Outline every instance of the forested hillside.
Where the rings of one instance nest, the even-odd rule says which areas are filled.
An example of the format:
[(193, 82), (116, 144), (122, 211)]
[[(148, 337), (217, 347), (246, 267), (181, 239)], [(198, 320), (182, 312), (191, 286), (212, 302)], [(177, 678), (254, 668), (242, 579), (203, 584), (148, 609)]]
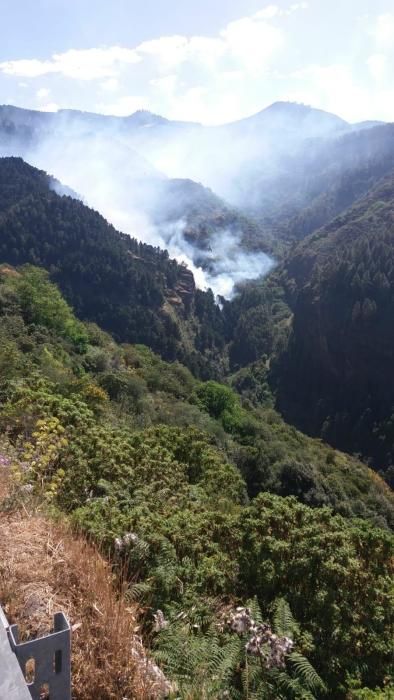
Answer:
[(231, 370), (240, 389), (255, 403), (262, 399), (268, 383), (285, 418), (310, 434), (321, 437), (340, 449), (361, 455), (373, 468), (384, 472), (388, 481), (392, 482), (394, 461), (393, 446), (393, 349), (394, 184), (393, 176), (387, 176), (354, 206), (294, 247), (282, 263), (263, 281), (245, 285), (231, 302), (225, 302), (223, 308), (224, 326)]
[[(22, 642), (47, 640), (62, 610), (71, 631), (71, 652), (40, 663), (30, 658), (21, 669), (26, 687), (38, 700), (57, 700), (54, 677), (71, 666), (71, 700), (394, 700), (394, 0), (247, 0), (156, 1), (0, 0), (0, 104), (0, 126), (0, 606)], [(0, 700), (5, 693), (0, 657)]]
[(384, 181), (356, 206), (310, 237), (293, 252), (283, 267), (282, 278), (294, 315), (290, 338), (275, 370), (279, 385), (279, 404), (288, 418), (304, 429), (314, 434), (319, 434), (341, 448), (368, 456), (375, 467), (389, 470), (394, 462), (393, 445), (394, 379), (393, 368), (394, 326), (394, 181), (392, 177)]
[(52, 190), (56, 183), (42, 172), (15, 158), (0, 158), (0, 259), (11, 264), (32, 263), (45, 267), (60, 287), (81, 318), (97, 322), (121, 341), (145, 343), (168, 359), (180, 358), (198, 372), (209, 374), (215, 364), (219, 363), (218, 350), (223, 346), (219, 309), (215, 304), (212, 294), (196, 291), (192, 274), (183, 266), (170, 259), (167, 252), (139, 242), (129, 236), (119, 233), (97, 213), (73, 198), (59, 195)]
[[(231, 302), (196, 288), (192, 273), (163, 251), (116, 231), (102, 216), (71, 196), (60, 196), (61, 184), (18, 158), (0, 158), (0, 464), (11, 470), (13, 487), (8, 507), (33, 500), (49, 514), (61, 515), (99, 544), (116, 572), (127, 573), (127, 596), (144, 610), (141, 632), (178, 698), (246, 698), (362, 700), (390, 698), (394, 495), (375, 470), (381, 469), (389, 480), (393, 456), (394, 177), (388, 177), (359, 199), (389, 164), (361, 167), (349, 190), (336, 185), (343, 208), (356, 198), (358, 203), (293, 247), (266, 280), (241, 285)], [(210, 234), (217, 224), (230, 230), (243, 218), (193, 181), (164, 181), (162, 196), (169, 187), (169, 222), (185, 211), (190, 241), (208, 250)], [(328, 209), (313, 204), (323, 219), (336, 209), (327, 187)], [(250, 247), (260, 230), (244, 219)]]
[[(268, 380), (277, 395), (278, 405), (291, 422), (343, 449), (370, 458), (372, 468), (389, 471), (392, 464), (392, 322), (392, 216), (394, 189), (390, 178), (348, 212), (295, 248), (286, 261), (263, 282), (245, 286), (231, 303), (223, 300), (220, 310), (211, 293), (196, 290), (191, 272), (169, 259), (167, 253), (119, 233), (98, 214), (75, 199), (52, 192), (57, 183), (17, 158), (0, 160), (0, 258), (13, 265), (28, 262), (47, 268), (81, 318), (95, 321), (121, 341), (144, 343), (167, 360), (179, 359), (201, 377), (219, 378), (256, 362), (256, 366), (235, 375), (234, 385), (252, 400), (267, 400)], [(199, 218), (189, 200), (180, 206), (189, 206), (198, 226)], [(212, 194), (212, 214), (214, 218), (216, 199)]]
[(278, 203), (275, 219), (277, 224), (281, 219), (283, 228), (281, 234), (288, 244), (301, 239), (329, 222), (340, 213), (344, 211), (364, 195), (386, 175), (394, 170), (394, 124), (386, 124), (344, 135), (339, 138), (321, 142), (312, 142), (302, 155), (302, 166), (297, 168), (288, 183), (288, 190), (283, 193), (283, 201)]
[[(146, 205), (152, 216), (153, 221), (159, 225), (183, 222), (183, 235), (188, 242), (197, 248), (196, 258), (198, 262), (198, 249), (205, 250), (210, 250), (216, 239), (223, 235), (234, 236), (240, 251), (245, 250), (263, 250), (267, 252), (277, 251), (277, 243), (271, 236), (269, 232), (264, 230), (253, 218), (242, 214), (238, 210), (227, 205), (222, 199), (200, 184), (188, 179), (163, 179), (152, 193), (151, 202)], [(207, 261), (201, 258), (201, 265), (205, 268)]]
[(363, 698), (361, 687), (387, 687), (391, 650), (390, 556), (392, 549), (393, 498), (385, 483), (359, 462), (301, 434), (285, 424), (270, 406), (253, 409), (227, 385), (199, 381), (179, 362), (168, 364), (142, 345), (118, 345), (94, 324), (81, 324), (44, 271), (30, 266), (16, 268), (3, 264), (0, 273), (0, 419), (2, 464), (12, 465), (14, 491), (8, 507), (24, 499), (42, 499), (51, 512), (64, 512), (80, 529), (90, 534), (130, 577), (129, 596), (147, 610), (141, 625), (156, 658), (182, 697), (198, 698), (263, 696), (279, 698)]
[[(19, 155), (30, 163), (55, 174), (60, 181), (69, 184), (92, 207), (98, 210), (115, 225), (133, 235), (142, 236), (141, 225), (150, 228), (146, 236), (160, 240), (162, 246), (175, 251), (177, 247), (198, 265), (214, 268), (216, 262), (199, 255), (199, 251), (214, 248), (220, 235), (234, 235), (241, 249), (252, 247), (270, 253), (276, 246), (275, 242), (255, 220), (240, 212), (202, 184), (189, 179), (168, 177), (147, 158), (147, 149), (133, 142), (133, 133), (156, 133), (159, 140), (187, 127), (146, 113), (137, 114), (126, 120), (70, 111), (57, 114), (48, 114), (0, 106), (0, 156)], [(136, 218), (138, 223), (134, 232)]]

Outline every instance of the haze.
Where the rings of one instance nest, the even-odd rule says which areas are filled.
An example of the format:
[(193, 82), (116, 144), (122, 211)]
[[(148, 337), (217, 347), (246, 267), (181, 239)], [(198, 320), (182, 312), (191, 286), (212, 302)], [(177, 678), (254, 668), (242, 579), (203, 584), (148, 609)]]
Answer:
[[(3, 20), (0, 27), (0, 102), (43, 112), (37, 120), (30, 113), (11, 114), (27, 135), (34, 124), (33, 135), (17, 144), (0, 143), (0, 155), (19, 155), (58, 178), (121, 230), (147, 242), (168, 248), (170, 255), (192, 268), (198, 285), (230, 298), (237, 282), (265, 275), (274, 262), (265, 249), (251, 251), (243, 246), (245, 234), (242, 226), (215, 225), (205, 247), (186, 237), (187, 217), (179, 204), (179, 186), (173, 191), (167, 178), (189, 178), (210, 188), (230, 205), (261, 221), (271, 214), (263, 208), (277, 188), (276, 178), (294, 167), (288, 159), (297, 156), (300, 168), (309, 149), (302, 150), (305, 139), (335, 137), (351, 129), (349, 123), (394, 119), (394, 13), (391, 0), (316, 0), (267, 4), (251, 0), (181, 1), (71, 0), (0, 1)], [(122, 117), (135, 114), (131, 120), (102, 120), (64, 109)], [(304, 110), (303, 103), (334, 114)], [(151, 114), (189, 123), (167, 123)], [(210, 193), (201, 191), (196, 198), (210, 201)], [(279, 106), (261, 111), (279, 100)], [(189, 191), (187, 182), (180, 189)]]

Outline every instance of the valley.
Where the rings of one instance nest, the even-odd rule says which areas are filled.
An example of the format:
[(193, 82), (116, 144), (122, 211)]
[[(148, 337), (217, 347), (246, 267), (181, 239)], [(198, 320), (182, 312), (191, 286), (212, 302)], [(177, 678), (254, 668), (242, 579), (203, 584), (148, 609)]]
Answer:
[[(219, 127), (172, 121), (143, 111), (124, 118), (69, 111), (45, 113), (0, 106), (0, 463), (11, 469), (9, 491), (0, 508), (14, 518), (23, 510), (65, 520), (67, 526), (95, 544), (125, 585), (120, 604), (132, 606), (133, 618), (152, 660), (162, 670), (165, 689), (145, 697), (310, 699), (377, 700), (390, 697), (394, 499), (390, 486), (393, 478), (394, 126), (383, 123), (350, 124), (333, 114), (282, 101), (249, 118)], [(239, 612), (287, 646), (286, 658), (253, 654), (253, 624), (238, 631)], [(99, 686), (102, 699), (115, 697), (102, 680)], [(125, 680), (118, 693), (133, 692)], [(6, 589), (0, 570), (0, 598)]]

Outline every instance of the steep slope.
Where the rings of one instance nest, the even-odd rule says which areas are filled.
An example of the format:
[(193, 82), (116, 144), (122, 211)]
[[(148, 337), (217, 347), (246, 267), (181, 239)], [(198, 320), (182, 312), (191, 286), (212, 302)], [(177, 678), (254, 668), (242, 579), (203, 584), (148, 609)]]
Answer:
[[(234, 235), (240, 246), (251, 249), (255, 246), (258, 250), (274, 246), (273, 241), (268, 241), (264, 247), (262, 229), (253, 219), (244, 215), (226, 204), (223, 200), (210, 190), (191, 180), (183, 179), (169, 179), (161, 182), (152, 197), (150, 212), (153, 220), (160, 226), (165, 225), (170, 226), (176, 222), (183, 221), (183, 236), (190, 243), (202, 250), (207, 250), (214, 242), (215, 236), (219, 236), (228, 232)], [(165, 239), (165, 230), (162, 234)], [(222, 256), (226, 251), (222, 250)]]
[[(2, 198), (3, 208), (0, 212), (0, 259), (11, 264), (34, 263), (48, 269), (78, 313), (83, 318), (96, 321), (122, 341), (145, 343), (168, 358), (183, 357), (196, 368), (209, 367), (210, 359), (215, 360), (216, 342), (221, 346), (219, 313), (212, 296), (196, 291), (192, 274), (183, 266), (169, 259), (167, 252), (138, 242), (126, 235), (119, 233), (96, 212), (72, 198), (58, 195), (50, 190), (51, 182), (45, 175), (18, 159), (0, 159), (0, 191), (7, 193)], [(204, 327), (204, 336), (200, 334), (201, 323)]]
[(109, 700), (122, 694), (142, 700), (158, 700), (167, 696), (170, 685), (158, 667), (148, 656), (136, 632), (141, 611), (126, 601), (123, 591), (120, 597), (115, 589), (113, 575), (109, 564), (83, 536), (77, 535), (64, 523), (57, 522), (45, 513), (45, 507), (13, 483), (8, 469), (3, 466), (0, 475), (0, 599), (10, 624), (17, 623), (22, 641), (47, 634), (53, 625), (53, 613), (63, 610), (72, 626), (72, 646), (71, 665), (72, 691), (74, 700)]
[(66, 615), (73, 629), (71, 664), (72, 691), (74, 700), (109, 700), (121, 694), (146, 700), (165, 698), (170, 686), (158, 667), (149, 657), (136, 633), (140, 611), (114, 589), (113, 575), (107, 561), (81, 536), (75, 536), (69, 527), (56, 523), (49, 517), (37, 512), (35, 506), (23, 493), (2, 493), (0, 480), (0, 598), (9, 622), (17, 624), (23, 641), (47, 634), (53, 624), (53, 614), (61, 609)]
[[(167, 364), (143, 346), (118, 345), (95, 325), (79, 322), (43, 269), (0, 267), (0, 472), (12, 465), (13, 487), (7, 508), (49, 504), (50, 510), (68, 519), (100, 545), (113, 564), (112, 573), (124, 572), (127, 601), (138, 600), (146, 612), (140, 627), (168, 679), (177, 683), (179, 695), (197, 698), (251, 693), (294, 700), (294, 686), (299, 698), (306, 697), (305, 689), (321, 688), (316, 672), (322, 677), (332, 700), (346, 700), (355, 681), (372, 688), (386, 684), (392, 654), (390, 628), (392, 607), (390, 602), (393, 498), (384, 482), (360, 463), (286, 426), (273, 409), (250, 409), (227, 385), (198, 381), (179, 363)], [(70, 618), (77, 623), (76, 638), (81, 655), (93, 647), (95, 657), (89, 660), (92, 696), (106, 698), (105, 688), (113, 688), (112, 697), (125, 696), (128, 679), (127, 654), (117, 651), (128, 633), (127, 645), (134, 642), (132, 622), (120, 599), (119, 614), (111, 614), (108, 579), (100, 564), (98, 578), (90, 566), (90, 549), (75, 545), (74, 576), (67, 535), (60, 559), (57, 539), (46, 530), (41, 517), (31, 522), (35, 543), (24, 558), (14, 557), (19, 574), (2, 576), (9, 606), (19, 602), (16, 612), (23, 611), (24, 590), (11, 585), (19, 578), (28, 590), (47, 579), (50, 594), (70, 605)], [(292, 637), (291, 653), (262, 670), (261, 658), (247, 652), (248, 636), (231, 633), (226, 620), (242, 606), (253, 609), (281, 635)], [(24, 546), (24, 526), (0, 510), (1, 548), (0, 573), (13, 536)], [(44, 531), (52, 557), (40, 549)], [(132, 660), (142, 660), (133, 644)], [(248, 480), (249, 497), (238, 465)], [(35, 554), (44, 566), (33, 566)], [(281, 494), (257, 493), (262, 488)], [(116, 635), (117, 625), (122, 625), (122, 634)]]
[(394, 169), (394, 125), (375, 122), (351, 126), (334, 115), (302, 105), (280, 102), (249, 118), (223, 126), (188, 131), (185, 125), (180, 129), (159, 138), (152, 135), (150, 129), (134, 129), (130, 137), (134, 146), (165, 172), (175, 176), (191, 177), (208, 185), (257, 221), (256, 235), (243, 238), (242, 244), (247, 248), (259, 248), (281, 255), (283, 251), (282, 242), (287, 248), (329, 221), (360, 198), (384, 176)]
[(294, 315), (289, 342), (275, 370), (279, 385), (279, 404), (286, 417), (308, 432), (321, 435), (334, 444), (351, 452), (360, 452), (371, 459), (373, 466), (389, 470), (394, 461), (393, 445), (394, 383), (393, 363), (394, 357), (394, 177), (388, 177), (354, 207), (300, 244), (285, 263), (281, 275)]
[(294, 162), (294, 172), (278, 185), (286, 205), (279, 202), (272, 214), (275, 219), (275, 224), (280, 226), (282, 236), (288, 243), (293, 244), (327, 223), (362, 197), (384, 176), (394, 171), (394, 125), (388, 124), (344, 135), (334, 139), (311, 141), (304, 153), (298, 155)]

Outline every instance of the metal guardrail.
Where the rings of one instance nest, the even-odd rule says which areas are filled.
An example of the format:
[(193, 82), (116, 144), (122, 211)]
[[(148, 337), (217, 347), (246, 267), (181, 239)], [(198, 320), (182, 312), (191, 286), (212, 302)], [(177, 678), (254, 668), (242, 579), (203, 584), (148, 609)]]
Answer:
[[(6, 669), (9, 677), (13, 675), (16, 683), (21, 684), (13, 665), (13, 658), (18, 661), (22, 676), (30, 695), (33, 700), (40, 700), (44, 697), (53, 700), (71, 700), (71, 628), (64, 614), (60, 612), (54, 615), (54, 630), (46, 636), (23, 642), (19, 642), (19, 635), (18, 624), (9, 626), (0, 606), (0, 627), (4, 628), (8, 635), (9, 649), (11, 653), (7, 658), (11, 668)], [(25, 695), (0, 695), (1, 699), (23, 700)], [(1, 682), (1, 667), (0, 670), (0, 690), (2, 687)]]
[(31, 696), (28, 689), (17, 659), (10, 646), (5, 626), (0, 618), (0, 696), (1, 700), (31, 700)]

